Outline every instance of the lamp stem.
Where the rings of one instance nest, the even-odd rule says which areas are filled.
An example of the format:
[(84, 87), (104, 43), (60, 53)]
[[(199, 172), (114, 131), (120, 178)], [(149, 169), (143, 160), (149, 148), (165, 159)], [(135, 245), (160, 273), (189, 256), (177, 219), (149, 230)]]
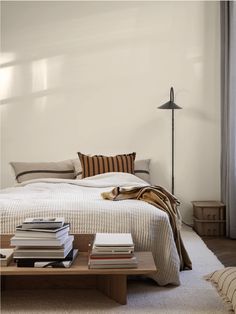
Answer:
[(174, 196), (174, 109), (172, 109), (172, 193)]

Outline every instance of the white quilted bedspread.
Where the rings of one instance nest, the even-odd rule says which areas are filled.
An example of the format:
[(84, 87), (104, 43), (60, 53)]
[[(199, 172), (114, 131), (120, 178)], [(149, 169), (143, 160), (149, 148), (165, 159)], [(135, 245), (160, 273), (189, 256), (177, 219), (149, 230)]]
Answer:
[(179, 285), (179, 259), (174, 241), (172, 232), (167, 214), (153, 206), (142, 201), (134, 200), (113, 201), (103, 200), (101, 196), (101, 192), (108, 191), (117, 186), (144, 186), (148, 183), (130, 174), (120, 173), (108, 173), (80, 180), (48, 179), (31, 180), (18, 185), (15, 187), (0, 190), (1, 227), (1, 233), (4, 234), (14, 233), (16, 226), (21, 224), (26, 217), (42, 217), (63, 216), (67, 222), (70, 222), (71, 228), (71, 233), (121, 232), (131, 232), (135, 245), (135, 250), (140, 251), (152, 251), (158, 271), (152, 278), (160, 285), (172, 284)]

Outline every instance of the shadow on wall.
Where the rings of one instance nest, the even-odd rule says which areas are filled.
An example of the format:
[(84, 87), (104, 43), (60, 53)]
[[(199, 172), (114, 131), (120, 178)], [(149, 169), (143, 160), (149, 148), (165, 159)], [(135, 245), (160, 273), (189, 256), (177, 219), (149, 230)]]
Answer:
[(176, 103), (183, 107), (181, 114), (176, 114), (176, 191), (187, 204), (191, 199), (208, 198), (213, 199), (218, 196), (218, 175), (219, 145), (218, 141), (219, 127), (218, 121), (219, 105), (217, 90), (218, 86), (218, 52), (217, 26), (219, 22), (217, 4), (213, 2), (108, 2), (39, 2), (10, 2), (4, 1), (2, 7), (1, 103), (1, 142), (3, 154), (1, 154), (1, 177), (3, 186), (11, 185), (9, 161), (49, 161), (66, 159), (75, 157), (78, 150), (88, 153), (115, 153), (137, 151), (137, 158), (152, 158), (152, 182), (167, 187), (170, 183), (171, 155), (171, 143), (170, 114), (158, 111), (157, 107), (167, 101), (171, 84), (176, 88)]
[[(106, 5), (84, 5), (84, 3), (73, 3), (73, 7), (63, 3), (43, 4), (38, 2), (33, 4), (29, 2), (27, 4), (3, 3), (3, 29), (3, 33), (7, 31), (2, 42), (3, 53), (1, 65), (1, 103), (3, 104), (21, 100), (20, 97), (32, 98), (42, 96), (37, 92), (50, 90), (57, 92), (62, 89), (70, 94), (78, 91), (79, 87), (92, 89), (101, 88), (101, 84), (108, 84), (112, 80), (114, 85), (122, 83), (123, 79), (131, 79), (130, 83), (135, 81), (135, 75), (144, 69), (139, 63), (133, 69), (132, 73), (127, 71), (115, 71), (116, 76), (112, 70), (121, 61), (121, 65), (126, 66), (128, 60), (134, 58), (133, 49), (141, 44), (145, 46), (149, 43), (152, 32), (151, 24), (142, 28), (142, 16), (140, 12), (142, 5), (133, 5), (129, 4), (121, 5), (117, 3)], [(25, 27), (30, 27), (26, 32)], [(105, 65), (109, 66), (104, 71)], [(112, 60), (109, 58), (112, 52)], [(43, 19), (39, 20), (38, 15)], [(141, 22), (140, 27), (137, 21)], [(37, 10), (41, 14), (36, 14)], [(19, 13), (16, 20), (15, 17)]]

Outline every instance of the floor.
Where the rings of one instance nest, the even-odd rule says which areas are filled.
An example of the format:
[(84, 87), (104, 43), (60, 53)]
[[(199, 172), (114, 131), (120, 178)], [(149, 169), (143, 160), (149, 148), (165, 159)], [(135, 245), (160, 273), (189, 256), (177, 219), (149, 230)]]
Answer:
[(145, 313), (152, 314), (229, 314), (215, 288), (209, 282), (204, 279), (204, 276), (224, 266), (207, 247), (203, 241), (193, 232), (191, 228), (184, 228), (181, 233), (187, 250), (194, 266), (193, 270), (180, 272), (181, 285), (161, 287), (156, 285), (154, 281), (144, 281), (138, 280), (129, 282), (128, 289), (128, 304), (121, 306), (98, 291), (90, 289), (55, 289), (7, 290), (3, 291), (2, 304), (2, 314), (141, 314)]
[(236, 266), (236, 240), (229, 239), (224, 237), (202, 237), (202, 239), (211, 251), (215, 254), (225, 267)]

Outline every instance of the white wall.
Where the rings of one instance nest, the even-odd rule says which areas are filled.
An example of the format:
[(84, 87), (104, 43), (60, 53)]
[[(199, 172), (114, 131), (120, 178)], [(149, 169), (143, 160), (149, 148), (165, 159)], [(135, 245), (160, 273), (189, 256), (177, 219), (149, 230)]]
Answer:
[(184, 108), (176, 113), (176, 194), (182, 202), (181, 210), (186, 221), (190, 221), (192, 212), (190, 201), (201, 199), (219, 199), (220, 143), (219, 68), (219, 3), (215, 2), (57, 2), (2, 2), (2, 48), (1, 99), (1, 186), (5, 187), (13, 184), (14, 180), (8, 161), (54, 161), (77, 157), (75, 152), (94, 153), (119, 153), (137, 151), (137, 158), (152, 158), (152, 181), (170, 188), (171, 177), (171, 112), (155, 108), (168, 100), (170, 85), (174, 86), (176, 93), (176, 103)]

